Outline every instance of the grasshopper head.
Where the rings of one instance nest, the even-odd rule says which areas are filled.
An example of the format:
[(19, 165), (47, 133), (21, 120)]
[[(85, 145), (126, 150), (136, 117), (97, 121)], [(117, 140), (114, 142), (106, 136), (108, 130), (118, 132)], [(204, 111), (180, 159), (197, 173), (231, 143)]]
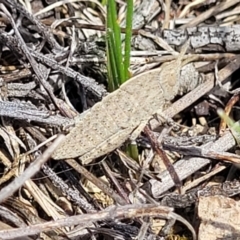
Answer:
[(192, 63), (190, 63), (182, 67), (179, 78), (178, 77), (179, 85), (178, 94), (181, 95), (182, 95), (185, 93), (189, 92), (195, 88), (200, 84), (202, 83), (203, 79), (203, 78), (195, 68)]

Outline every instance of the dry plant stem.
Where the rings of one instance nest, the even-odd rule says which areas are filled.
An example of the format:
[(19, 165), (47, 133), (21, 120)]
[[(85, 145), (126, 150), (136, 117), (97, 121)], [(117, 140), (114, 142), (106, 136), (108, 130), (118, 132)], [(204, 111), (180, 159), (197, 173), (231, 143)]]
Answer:
[(226, 181), (220, 184), (216, 184), (202, 188), (202, 187), (195, 188), (195, 189), (185, 194), (181, 195), (173, 193), (169, 194), (166, 194), (161, 201), (161, 204), (165, 206), (177, 208), (185, 208), (190, 206), (195, 203), (198, 200), (199, 196), (206, 196), (204, 197), (210, 196), (214, 196), (219, 195), (227, 197), (232, 197), (238, 195), (240, 191), (240, 183), (237, 179), (233, 181)]
[(23, 173), (21, 176), (15, 178), (10, 184), (3, 188), (0, 192), (0, 202), (2, 202), (10, 196), (17, 190), (29, 179), (33, 176), (40, 170), (42, 165), (49, 159), (53, 152), (64, 139), (65, 137), (64, 135), (60, 134), (58, 137), (49, 148), (45, 150), (45, 152), (32, 163), (30, 165)]
[(180, 190), (182, 190), (182, 194), (184, 194), (189, 190), (200, 185), (200, 183), (204, 182), (211, 177), (222, 171), (226, 169), (226, 166), (216, 166), (218, 167), (214, 169), (210, 172), (206, 174), (199, 178), (198, 178), (192, 182), (191, 182), (185, 186)]
[[(222, 58), (231, 59), (237, 56), (236, 54), (230, 53), (212, 53), (210, 54), (190, 54), (183, 57), (183, 60), (187, 60), (190, 56), (195, 61), (214, 61)], [(150, 63), (159, 62), (159, 63), (171, 61), (176, 59), (178, 57), (174, 55), (167, 55), (165, 56), (155, 56), (146, 58), (146, 63)]]
[[(190, 158), (184, 157), (184, 158), (180, 160), (175, 164), (174, 165), (175, 170), (177, 173), (181, 181), (205, 166), (210, 163), (211, 163), (211, 160), (209, 159), (198, 157), (194, 157)], [(154, 198), (158, 198), (165, 192), (171, 188), (174, 187), (174, 183), (171, 177), (168, 172), (169, 171), (165, 171), (161, 173), (157, 177), (161, 179), (161, 182), (153, 179), (149, 180), (149, 182), (145, 184), (144, 189), (148, 191)], [(213, 143), (205, 145), (204, 145), (206, 149), (210, 149), (214, 151), (226, 151), (230, 149), (235, 146), (235, 140), (230, 132), (227, 132), (226, 134)]]
[[(47, 12), (55, 9), (56, 8), (61, 7), (62, 5), (70, 3), (70, 1), (68, 0), (64, 0), (60, 1), (54, 2), (43, 9), (39, 10), (34, 16), (38, 16)], [(95, 1), (91, 1), (97, 5), (102, 14), (106, 15), (105, 10), (101, 4), (100, 2), (93, 0)], [(71, 0), (71, 3), (78, 2), (80, 1), (78, 0)]]
[(53, 140), (57, 138), (57, 135), (54, 135), (50, 137), (51, 138), (46, 139), (42, 142), (36, 146), (30, 147), (30, 150), (24, 153), (27, 155), (28, 155), (39, 150), (41, 147), (45, 146), (49, 146), (49, 143), (53, 141)]
[[(225, 107), (224, 112), (227, 113), (225, 114), (229, 116), (230, 113), (234, 105), (239, 101), (240, 97), (240, 93), (236, 94), (238, 95), (233, 95)], [(225, 119), (221, 119), (219, 127), (219, 134), (222, 135), (226, 129), (226, 121), (223, 120)]]
[(0, 101), (0, 116), (4, 116), (13, 118), (18, 119), (29, 122), (34, 121), (47, 124), (50, 125), (63, 126), (67, 126), (74, 125), (74, 120), (58, 115), (50, 115), (49, 111), (39, 110), (33, 105), (26, 102), (16, 102), (4, 101)]
[(7, 84), (8, 94), (7, 92), (8, 97), (27, 97), (28, 95), (37, 85), (34, 80), (30, 82), (26, 83), (9, 83)]
[[(63, 22), (58, 22), (60, 23), (56, 26), (68, 27), (72, 27), (74, 24), (75, 28), (86, 29), (90, 29), (94, 30), (101, 31), (105, 32), (106, 30), (106, 26), (102, 25), (96, 25), (84, 23), (81, 23), (73, 21), (65, 21)], [(50, 26), (56, 21), (53, 19), (42, 19), (41, 22), (46, 25), (49, 26)], [(137, 35), (139, 30), (137, 29), (132, 29), (132, 33), (133, 35)], [(52, 33), (58, 35), (59, 30), (51, 29)], [(126, 33), (126, 29), (122, 27), (120, 29), (121, 33)], [(64, 32), (62, 33), (67, 36), (68, 36), (68, 34)], [(70, 20), (72, 18), (68, 19)], [(74, 21), (74, 16), (73, 19)]]
[(139, 30), (139, 34), (150, 39), (151, 39), (160, 47), (169, 52), (172, 53), (173, 56), (178, 56), (178, 52), (177, 52), (170, 46), (169, 46), (167, 42), (162, 39), (162, 38), (148, 32), (143, 30)]
[(225, 161), (229, 162), (233, 164), (238, 164), (239, 166), (240, 162), (240, 157), (238, 155), (229, 153), (227, 152), (223, 153), (219, 153), (219, 151), (217, 152), (210, 150), (209, 151), (205, 151), (208, 153), (204, 156), (207, 157), (208, 157), (212, 159), (216, 159), (220, 161)]
[(80, 224), (83, 224), (87, 222), (93, 222), (106, 220), (113, 219), (111, 220), (130, 218), (135, 218), (147, 216), (152, 217), (156, 216), (160, 218), (169, 219), (174, 219), (179, 221), (186, 225), (193, 234), (193, 239), (196, 240), (196, 235), (195, 231), (191, 225), (183, 218), (177, 214), (173, 213), (171, 208), (165, 207), (159, 205), (153, 204), (145, 204), (141, 205), (129, 205), (121, 206), (117, 207), (115, 206), (105, 210), (97, 213), (78, 215), (65, 218), (54, 221), (51, 221), (46, 223), (33, 225), (28, 227), (15, 229), (11, 230), (4, 230), (0, 231), (1, 238), (6, 239), (12, 239), (18, 237), (22, 237), (37, 234), (46, 231), (51, 230), (62, 227), (72, 226)]
[(193, 7), (196, 6), (200, 5), (206, 1), (204, 0), (195, 0), (197, 1), (190, 2), (187, 4), (181, 12), (178, 18), (184, 18), (190, 10), (191, 8), (191, 11)]
[[(13, 210), (9, 210), (6, 206), (2, 206), (1, 204), (0, 209), (0, 213), (1, 219), (3, 215), (4, 217), (4, 219), (8, 221), (10, 224), (10, 222), (14, 222), (16, 227), (24, 227), (26, 226), (27, 228), (27, 223), (25, 223), (23, 219), (21, 219), (18, 215), (13, 213)], [(14, 206), (14, 201), (8, 199), (6, 204), (7, 206), (10, 201), (11, 206)], [(18, 203), (18, 201), (16, 201), (15, 204), (16, 206)], [(21, 206), (20, 209), (23, 209), (23, 206)], [(34, 223), (38, 223), (40, 222), (36, 222)], [(11, 228), (10, 225), (9, 227)], [(30, 210), (29, 212), (31, 212)]]
[(122, 162), (126, 167), (131, 169), (132, 170), (137, 172), (141, 172), (142, 171), (145, 177), (146, 175), (149, 178), (153, 178), (153, 176), (148, 172), (151, 172), (146, 169), (142, 169), (138, 163), (129, 157), (123, 152), (121, 150), (117, 149), (116, 151), (118, 154)]
[(123, 197), (127, 204), (130, 204), (131, 203), (127, 195), (115, 177), (112, 173), (111, 170), (105, 161), (101, 161), (103, 162), (101, 163), (104, 169), (108, 176), (114, 184), (120, 195)]
[(168, 28), (169, 28), (170, 17), (171, 11), (171, 6), (172, 0), (168, 0), (166, 1), (165, 2), (165, 17), (163, 25), (163, 29)]
[(209, 18), (209, 17), (214, 16), (220, 12), (221, 12), (239, 3), (239, 1), (235, 0), (228, 0), (213, 7), (207, 11), (204, 12), (197, 17), (193, 19), (193, 20), (186, 24), (180, 27), (183, 29), (187, 28), (188, 27), (193, 27), (198, 25), (202, 22)]
[(149, 222), (151, 221), (144, 221), (142, 224), (136, 239), (141, 240), (147, 239), (146, 238), (147, 232), (151, 223)]
[(103, 85), (98, 84), (94, 79), (87, 77), (86, 77), (75, 71), (70, 68), (65, 67), (61, 65), (55, 60), (40, 53), (33, 51), (30, 50), (32, 56), (36, 58), (44, 64), (45, 64), (55, 70), (58, 70), (65, 75), (74, 79), (80, 82), (86, 90), (90, 91), (94, 94), (99, 98), (103, 98), (102, 97), (107, 95), (107, 92)]
[(62, 50), (63, 48), (58, 44), (50, 30), (50, 29), (43, 24), (34, 16), (30, 13), (20, 4), (15, 1), (17, 0), (1, 0), (0, 2), (4, 3), (4, 4), (9, 6), (11, 8), (15, 9), (28, 19), (34, 24), (35, 24), (38, 29), (40, 33), (42, 33), (47, 41), (53, 49), (54, 50), (58, 52)]
[(25, 68), (18, 71), (19, 72), (14, 72), (7, 74), (0, 75), (0, 76), (6, 83), (14, 81), (18, 81), (23, 78), (29, 78), (32, 74), (30, 70), (31, 69)]
[(171, 176), (172, 179), (175, 183), (175, 185), (179, 191), (180, 193), (181, 182), (172, 164), (168, 158), (166, 154), (160, 146), (160, 145), (157, 140), (157, 139), (151, 131), (149, 127), (147, 125), (144, 129), (145, 134), (147, 135), (150, 140), (152, 146), (154, 150), (159, 156), (162, 160), (167, 170)]
[(174, 151), (178, 153), (182, 154), (186, 156), (195, 156), (209, 158), (218, 160), (223, 161), (227, 161), (231, 163), (233, 163), (240, 164), (240, 158), (238, 155), (226, 152), (222, 152), (221, 150), (221, 154), (218, 150), (218, 152), (214, 151), (211, 149), (206, 149), (205, 147), (189, 146), (176, 146), (172, 144), (164, 144), (164, 149), (171, 151)]
[[(43, 134), (37, 127), (30, 126), (28, 127), (29, 126), (25, 127), (25, 129), (33, 138), (34, 139), (38, 140), (38, 142), (42, 142), (40, 143), (47, 141), (47, 139)], [(50, 144), (46, 143), (47, 148)]]
[(115, 200), (118, 204), (123, 205), (125, 205), (127, 202), (115, 192), (112, 188), (108, 187), (105, 183), (98, 178), (96, 177), (79, 164), (74, 160), (73, 159), (69, 159), (65, 161), (78, 172), (84, 176), (84, 177), (90, 181), (100, 189), (106, 194)]
[(52, 182), (54, 186), (61, 190), (64, 195), (71, 199), (71, 201), (72, 201), (87, 212), (89, 213), (93, 212), (97, 212), (96, 211), (92, 205), (88, 203), (86, 199), (82, 196), (81, 197), (79, 191), (70, 187), (59, 177), (57, 175), (53, 170), (46, 165), (45, 164), (42, 166), (42, 170), (48, 177)]

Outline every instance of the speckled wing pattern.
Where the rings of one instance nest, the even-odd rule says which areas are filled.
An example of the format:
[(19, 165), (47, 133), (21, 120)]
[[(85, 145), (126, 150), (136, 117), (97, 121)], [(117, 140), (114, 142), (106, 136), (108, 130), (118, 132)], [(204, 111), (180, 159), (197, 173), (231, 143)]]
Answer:
[(178, 92), (179, 85), (178, 80), (181, 68), (181, 56), (176, 61), (169, 63), (165, 63), (159, 68), (141, 74), (132, 78), (123, 84), (119, 89), (103, 98), (103, 100), (92, 107), (76, 124), (71, 130), (64, 141), (54, 153), (52, 157), (57, 160), (59, 159), (79, 157), (83, 164), (89, 164), (94, 158), (99, 157), (114, 150), (127, 140), (133, 131), (142, 123), (147, 123), (154, 113), (163, 111), (166, 101), (172, 100)]

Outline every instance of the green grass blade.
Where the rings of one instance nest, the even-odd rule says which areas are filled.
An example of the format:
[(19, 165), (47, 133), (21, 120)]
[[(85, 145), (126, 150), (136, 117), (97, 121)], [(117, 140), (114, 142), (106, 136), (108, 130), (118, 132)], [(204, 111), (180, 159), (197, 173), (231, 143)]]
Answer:
[(108, 0), (108, 8), (109, 20), (111, 21), (111, 25), (113, 34), (113, 46), (114, 48), (112, 50), (114, 54), (115, 58), (116, 66), (118, 72), (119, 80), (118, 78), (119, 84), (120, 87), (121, 82), (124, 81), (124, 69), (122, 51), (121, 36), (120, 27), (117, 18), (116, 4), (114, 0)]
[(125, 48), (124, 65), (124, 69), (125, 81), (129, 79), (130, 77), (129, 69), (130, 63), (131, 44), (132, 30), (133, 9), (133, 0), (127, 0), (127, 4), (126, 21), (126, 29), (125, 44)]
[(117, 67), (114, 51), (115, 47), (115, 43), (113, 30), (112, 13), (112, 9), (111, 11), (110, 6), (108, 3), (107, 8), (107, 20), (106, 39), (106, 44), (107, 60), (108, 80), (108, 87), (110, 92), (111, 92), (118, 88), (119, 77)]
[[(111, 62), (107, 62), (107, 67), (108, 83), (108, 89), (110, 92), (114, 91), (115, 87), (114, 82), (112, 67), (110, 63)], [(110, 54), (108, 50), (108, 46), (107, 48), (107, 52), (106, 52), (108, 60), (110, 58)]]

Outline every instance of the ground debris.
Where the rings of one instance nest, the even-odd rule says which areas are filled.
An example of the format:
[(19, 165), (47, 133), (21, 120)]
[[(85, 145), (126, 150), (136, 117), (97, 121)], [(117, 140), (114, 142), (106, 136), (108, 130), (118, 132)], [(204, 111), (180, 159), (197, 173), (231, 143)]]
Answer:
[[(131, 51), (131, 64), (129, 69), (132, 79), (113, 93), (108, 93), (107, 73), (108, 69), (105, 38), (106, 8), (102, 1), (54, 1), (0, 0), (0, 118), (0, 239), (137, 239), (142, 240), (185, 239), (240, 239), (239, 218), (239, 160), (236, 141), (224, 122), (220, 123), (216, 110), (220, 107), (237, 122), (239, 118), (239, 80), (236, 73), (240, 67), (240, 58), (238, 52), (240, 48), (239, 1), (166, 1), (148, 0), (134, 1), (133, 33)], [(116, 1), (122, 41), (125, 37), (125, 23), (126, 1)], [(220, 183), (212, 185), (217, 177), (221, 179)], [(80, 156), (81, 161), (70, 158)]]

